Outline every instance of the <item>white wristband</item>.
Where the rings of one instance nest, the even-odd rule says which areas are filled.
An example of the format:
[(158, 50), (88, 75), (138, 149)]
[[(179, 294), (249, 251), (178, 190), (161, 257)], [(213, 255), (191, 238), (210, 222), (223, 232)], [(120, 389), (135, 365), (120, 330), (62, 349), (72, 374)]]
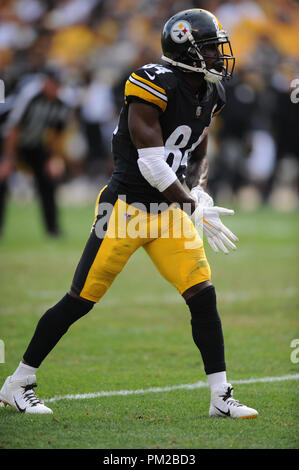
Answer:
[(177, 178), (174, 172), (166, 162), (164, 158), (165, 154), (165, 147), (153, 147), (151, 148), (146, 148), (138, 149), (138, 157), (137, 163), (140, 171), (144, 178), (148, 181), (150, 185), (162, 192), (168, 188)]

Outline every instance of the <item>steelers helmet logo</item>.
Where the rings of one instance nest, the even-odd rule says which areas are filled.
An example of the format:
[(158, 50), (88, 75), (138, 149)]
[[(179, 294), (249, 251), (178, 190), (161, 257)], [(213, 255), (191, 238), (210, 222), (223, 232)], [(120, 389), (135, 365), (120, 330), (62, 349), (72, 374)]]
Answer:
[(187, 41), (188, 37), (188, 33), (192, 32), (191, 31), (191, 27), (190, 24), (186, 21), (182, 20), (175, 22), (171, 29), (170, 34), (173, 41), (177, 43), (183, 43)]

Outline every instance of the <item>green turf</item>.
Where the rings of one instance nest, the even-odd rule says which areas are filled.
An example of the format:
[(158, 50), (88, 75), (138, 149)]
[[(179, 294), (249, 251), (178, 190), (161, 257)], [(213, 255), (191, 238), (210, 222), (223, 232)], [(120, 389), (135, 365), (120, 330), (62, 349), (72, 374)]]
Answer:
[[(298, 397), (299, 380), (235, 385), (235, 398), (258, 409), (260, 414), (257, 420), (242, 420), (212, 419), (208, 418), (209, 388), (76, 400), (63, 400), (50, 403), (55, 415), (34, 417), (18, 414), (12, 408), (0, 409), (0, 448), (90, 448), (107, 449), (111, 448), (226, 449), (265, 448), (269, 449), (298, 448)], [(90, 313), (75, 324), (44, 362), (38, 373), (38, 394), (44, 399), (69, 394), (142, 389), (192, 383), (205, 380), (201, 358), (191, 339), (189, 311), (177, 292), (157, 272), (144, 252), (140, 249), (130, 260), (101, 302)], [(217, 291), (219, 311), (223, 322), (229, 381), (299, 373), (299, 364), (290, 361), (292, 339), (299, 338), (298, 303), (299, 258), (298, 253), (298, 213), (277, 213), (267, 208), (254, 213), (238, 213), (225, 222), (239, 237), (238, 251), (228, 256), (213, 253), (210, 248), (206, 249)], [(10, 204), (5, 232), (0, 244), (0, 338), (5, 341), (6, 362), (0, 365), (0, 383), (13, 371), (21, 358), (40, 316), (68, 290), (77, 262), (89, 233), (93, 215), (93, 208), (61, 208), (61, 218), (66, 237), (59, 240), (49, 240), (43, 233), (37, 206)]]

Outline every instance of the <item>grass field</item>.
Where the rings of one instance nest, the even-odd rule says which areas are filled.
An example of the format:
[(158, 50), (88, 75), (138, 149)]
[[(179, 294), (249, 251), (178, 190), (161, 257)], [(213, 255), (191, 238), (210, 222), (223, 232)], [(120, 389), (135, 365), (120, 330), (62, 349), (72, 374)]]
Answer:
[[(37, 375), (39, 396), (45, 400), (70, 394), (143, 390), (145, 393), (56, 400), (49, 403), (55, 414), (35, 417), (16, 413), (12, 408), (0, 408), (0, 448), (7, 449), (290, 449), (299, 448), (298, 403), (299, 379), (235, 384), (235, 398), (259, 410), (259, 419), (253, 420), (209, 419), (209, 388), (174, 388), (179, 385), (206, 381), (200, 356), (192, 340), (188, 308), (173, 287), (161, 278), (143, 251), (137, 251), (102, 301), (86, 316), (72, 326), (70, 330), (44, 362)], [(218, 295), (218, 305), (224, 329), (228, 377), (231, 382), (269, 377), (282, 377), (299, 373), (299, 364), (291, 361), (291, 341), (299, 336), (298, 303), (299, 260), (298, 249), (298, 213), (276, 213), (268, 208), (254, 213), (238, 213), (225, 222), (240, 238), (237, 252), (230, 255), (214, 254), (208, 245), (206, 249)], [(27, 346), (39, 317), (63, 296), (69, 287), (75, 268), (89, 232), (94, 208), (61, 208), (61, 217), (66, 236), (59, 240), (50, 240), (44, 236), (37, 206), (10, 204), (4, 236), (0, 243), (0, 337), (5, 343), (5, 363), (0, 364), (0, 383), (13, 372)], [(175, 387), (170, 390), (153, 393), (145, 391), (154, 387)]]

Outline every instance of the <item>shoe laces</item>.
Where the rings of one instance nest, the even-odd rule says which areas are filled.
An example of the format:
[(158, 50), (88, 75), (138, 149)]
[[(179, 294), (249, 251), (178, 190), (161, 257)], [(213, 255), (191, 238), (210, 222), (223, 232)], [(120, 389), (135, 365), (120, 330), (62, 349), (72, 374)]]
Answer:
[(43, 403), (37, 396), (34, 390), (33, 389), (38, 385), (35, 383), (21, 387), (24, 389), (23, 396), (24, 394), (24, 400), (28, 402), (31, 406), (36, 406), (39, 404), (43, 404)]
[(219, 396), (223, 398), (223, 399), (227, 404), (228, 405), (240, 407), (243, 406), (240, 402), (232, 397), (234, 388), (229, 386), (224, 394)]

